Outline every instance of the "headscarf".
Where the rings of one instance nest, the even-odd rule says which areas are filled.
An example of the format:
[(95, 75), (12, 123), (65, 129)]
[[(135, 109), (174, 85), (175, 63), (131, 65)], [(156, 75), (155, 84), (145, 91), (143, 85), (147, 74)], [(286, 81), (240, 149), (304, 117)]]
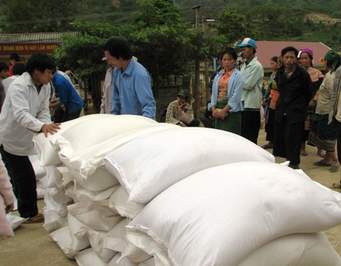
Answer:
[(327, 63), (327, 67), (328, 65), (331, 69), (331, 71), (334, 71), (340, 66), (341, 62), (341, 57), (338, 53), (333, 50), (329, 50), (325, 55), (325, 57), (324, 58)]
[(298, 58), (300, 58), (302, 53), (307, 53), (311, 59), (312, 61), (313, 57), (313, 50), (310, 48), (304, 48), (300, 49), (300, 50), (298, 54)]

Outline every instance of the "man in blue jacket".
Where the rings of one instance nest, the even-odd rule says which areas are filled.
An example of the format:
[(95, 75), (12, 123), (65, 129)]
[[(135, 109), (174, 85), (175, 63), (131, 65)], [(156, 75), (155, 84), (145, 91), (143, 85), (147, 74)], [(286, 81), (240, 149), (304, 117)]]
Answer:
[(113, 90), (112, 113), (117, 115), (122, 114), (140, 115), (154, 119), (155, 117), (156, 107), (151, 85), (152, 85), (151, 78), (147, 70), (138, 62), (132, 58), (132, 52), (128, 42), (124, 39), (115, 37), (108, 40), (104, 48), (104, 54), (109, 65), (116, 68), (113, 72)]
[(53, 77), (52, 82), (55, 92), (55, 97), (59, 98), (60, 104), (57, 108), (54, 113), (54, 122), (63, 122), (74, 119), (79, 117), (82, 109), (84, 105), (84, 103), (73, 84), (71, 80), (64, 72), (60, 71), (56, 71)]

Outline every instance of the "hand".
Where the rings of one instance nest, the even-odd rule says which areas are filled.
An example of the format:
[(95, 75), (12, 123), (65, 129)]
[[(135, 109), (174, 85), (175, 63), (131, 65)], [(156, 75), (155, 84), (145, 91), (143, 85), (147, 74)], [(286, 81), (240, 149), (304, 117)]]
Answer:
[(6, 213), (8, 213), (14, 210), (14, 203), (12, 203), (6, 206)]
[(219, 114), (221, 109), (216, 108), (212, 110), (212, 117), (218, 119), (219, 118)]
[(57, 132), (60, 128), (60, 123), (53, 123), (49, 124), (44, 124), (42, 127), (41, 131), (44, 133), (45, 137), (47, 137), (49, 132), (52, 135)]

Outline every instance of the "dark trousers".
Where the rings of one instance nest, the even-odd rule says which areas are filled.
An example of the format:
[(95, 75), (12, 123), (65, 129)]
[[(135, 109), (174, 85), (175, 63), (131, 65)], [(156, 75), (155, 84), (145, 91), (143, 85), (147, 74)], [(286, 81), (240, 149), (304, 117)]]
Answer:
[(288, 122), (286, 117), (283, 117), (281, 122), (276, 121), (274, 131), (274, 139), (273, 146), (274, 144), (273, 154), (276, 156), (287, 158), (290, 162), (291, 165), (299, 165), (300, 161), (300, 150), (303, 137), (304, 122), (290, 123)]
[(259, 110), (255, 110), (249, 111), (250, 110), (246, 110), (242, 112), (241, 119), (241, 136), (242, 136), (253, 142), (257, 145), (257, 141), (260, 128), (260, 112)]
[(38, 214), (37, 201), (36, 182), (36, 178), (34, 170), (28, 156), (19, 156), (11, 154), (5, 151), (1, 145), (0, 150), (4, 162), (10, 177), (14, 192), (17, 198), (18, 202), (18, 210), (21, 217), (28, 218), (32, 217)]
[(266, 135), (266, 140), (270, 142), (273, 142), (274, 136), (274, 132), (275, 114), (275, 110), (269, 108), (268, 111), (268, 115), (267, 122), (265, 126), (265, 130), (267, 134)]

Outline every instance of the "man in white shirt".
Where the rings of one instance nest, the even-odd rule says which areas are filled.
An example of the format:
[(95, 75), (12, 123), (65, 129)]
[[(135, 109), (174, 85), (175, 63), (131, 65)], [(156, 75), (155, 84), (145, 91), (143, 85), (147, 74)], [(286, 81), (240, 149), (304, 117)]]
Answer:
[(19, 214), (30, 222), (43, 222), (42, 214), (38, 214), (36, 187), (36, 177), (28, 156), (34, 152), (34, 148), (32, 140), (34, 133), (42, 132), (46, 135), (55, 133), (59, 128), (58, 124), (51, 123), (51, 119), (49, 109), (50, 82), (56, 69), (54, 61), (48, 56), (44, 54), (34, 54), (28, 61), (26, 67), (27, 71), (13, 81), (8, 90), (0, 117), (0, 144), (1, 142), (0, 150), (5, 164), (11, 178), (15, 194), (18, 200), (18, 208)]

